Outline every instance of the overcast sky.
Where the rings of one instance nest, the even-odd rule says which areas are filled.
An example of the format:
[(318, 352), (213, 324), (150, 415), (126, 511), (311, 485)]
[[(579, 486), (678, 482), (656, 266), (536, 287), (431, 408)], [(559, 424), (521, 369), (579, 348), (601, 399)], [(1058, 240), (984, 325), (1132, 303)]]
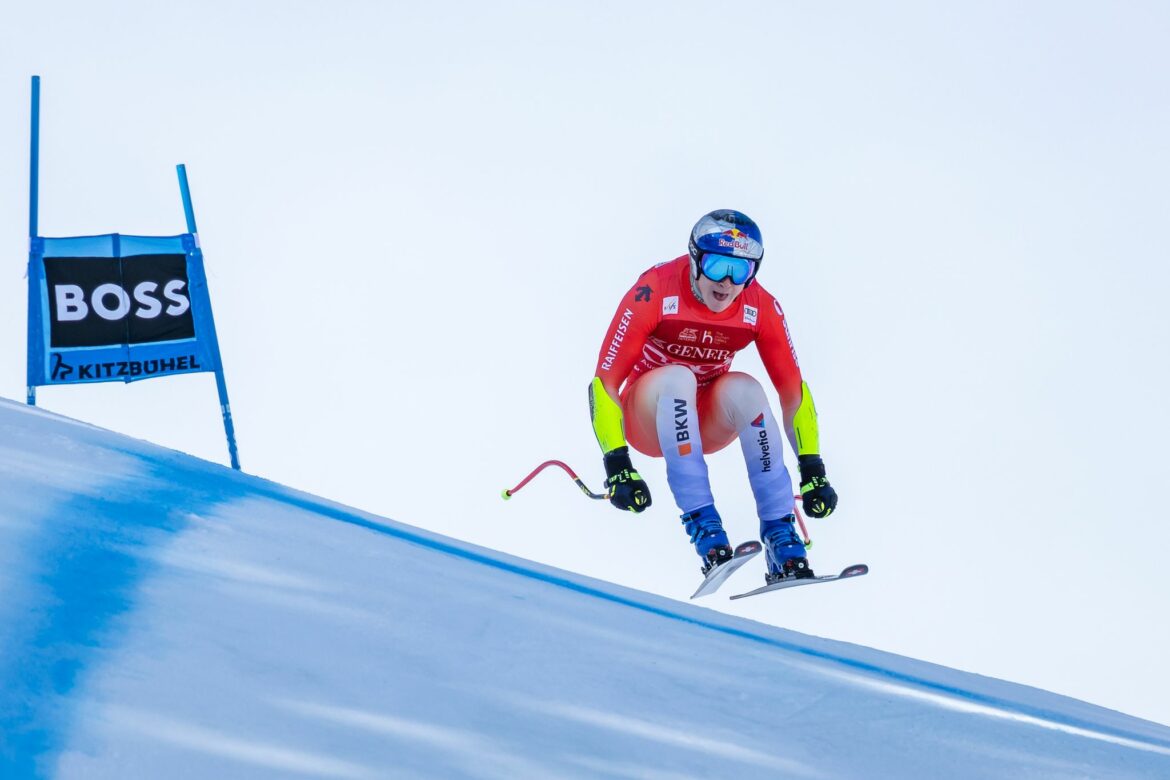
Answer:
[[(652, 592), (685, 599), (697, 582), (697, 561), (680, 526), (660, 461), (634, 456), (656, 497), (652, 510), (636, 517), (584, 499), (566, 478), (548, 473), (507, 504), (498, 495), (547, 457), (567, 460), (594, 489), (604, 478), (585, 397), (605, 328), (622, 294), (645, 267), (683, 253), (693, 221), (712, 208), (739, 208), (760, 223), (768, 253), (758, 279), (781, 300), (820, 415), (823, 456), (842, 503), (831, 519), (811, 522), (817, 571), (868, 561), (866, 580), (740, 601), (707, 600), (714, 609), (1042, 687), (1170, 724), (1170, 690), (1148, 684), (1170, 643), (1162, 565), (1170, 539), (1161, 491), (1167, 434), (1167, 260), (1170, 10), (1162, 3), (525, 3), (204, 3), (196, 10), (148, 3), (26, 3), (9, 8), (0, 35), (0, 245), (0, 396), (24, 399), (29, 76), (42, 75), (41, 234), (177, 233), (185, 229), (174, 164), (187, 163), (245, 470), (411, 524)], [(151, 382), (41, 389), (43, 407), (226, 464), (213, 377), (200, 375)], [(716, 500), (735, 541), (754, 535), (757, 520), (736, 446), (710, 458)], [(730, 592), (762, 583), (762, 566), (735, 575)], [(735, 365), (765, 377), (753, 351)]]

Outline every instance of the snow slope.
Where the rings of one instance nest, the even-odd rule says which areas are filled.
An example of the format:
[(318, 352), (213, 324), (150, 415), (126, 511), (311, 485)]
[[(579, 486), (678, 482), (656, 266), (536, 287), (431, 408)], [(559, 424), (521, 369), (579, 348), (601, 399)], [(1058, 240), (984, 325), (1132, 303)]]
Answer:
[[(113, 778), (684, 777), (1170, 778), (1170, 728), (1049, 693), (768, 626), (552, 569), (376, 517), (181, 454), (6, 401), (0, 405), (0, 776)], [(733, 593), (754, 581), (741, 572), (726, 588)], [(458, 495), (452, 507), (496, 498)], [(386, 490), (407, 477), (390, 469)], [(864, 580), (830, 587), (866, 587)]]

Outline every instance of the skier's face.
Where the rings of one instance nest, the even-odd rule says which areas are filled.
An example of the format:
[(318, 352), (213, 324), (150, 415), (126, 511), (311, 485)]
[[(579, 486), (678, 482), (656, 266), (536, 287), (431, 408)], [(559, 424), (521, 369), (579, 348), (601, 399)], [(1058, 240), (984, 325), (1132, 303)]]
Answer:
[(701, 273), (696, 283), (703, 302), (714, 312), (718, 313), (723, 311), (733, 304), (735, 300), (746, 286), (742, 284), (737, 285), (732, 283), (729, 276), (718, 282), (713, 281)]

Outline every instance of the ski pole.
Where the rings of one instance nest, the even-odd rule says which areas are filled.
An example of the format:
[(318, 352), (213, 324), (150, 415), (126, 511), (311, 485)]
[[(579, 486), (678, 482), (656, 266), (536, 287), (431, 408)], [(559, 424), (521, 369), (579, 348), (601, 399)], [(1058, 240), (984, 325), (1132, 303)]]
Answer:
[[(795, 515), (800, 528), (803, 539), (803, 543), (806, 549), (811, 548), (812, 544), (812, 540), (807, 531), (802, 513), (798, 505), (794, 505)], [(794, 499), (798, 501), (802, 499), (802, 495), (795, 495)]]
[(608, 495), (595, 493), (588, 488), (571, 468), (559, 460), (549, 460), (541, 464), (526, 476), (521, 482), (511, 489), (504, 489), (501, 495), (504, 500), (508, 500), (543, 470), (550, 466), (557, 466), (564, 470), (573, 480), (586, 496), (593, 499), (608, 499)]
[[(605, 494), (600, 494), (592, 492), (569, 466), (558, 460), (548, 460), (539, 465), (514, 487), (502, 491), (501, 495), (504, 500), (508, 500), (546, 468), (550, 466), (557, 466), (564, 470), (573, 480), (586, 496), (592, 499), (602, 500), (609, 497)], [(808, 533), (803, 515), (798, 505), (794, 505), (794, 510), (797, 522), (800, 528), (804, 546), (809, 549), (812, 545), (812, 540)], [(795, 495), (793, 499), (800, 500), (803, 496)]]

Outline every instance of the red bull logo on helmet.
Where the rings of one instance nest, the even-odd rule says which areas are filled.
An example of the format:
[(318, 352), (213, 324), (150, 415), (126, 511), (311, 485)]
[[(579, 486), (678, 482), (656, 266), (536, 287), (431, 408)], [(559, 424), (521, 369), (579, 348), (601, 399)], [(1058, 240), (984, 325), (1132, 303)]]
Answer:
[(735, 250), (746, 251), (750, 248), (750, 239), (747, 234), (735, 228), (721, 232), (719, 236), (718, 245), (722, 248), (730, 248)]
[(734, 256), (740, 256), (755, 259), (761, 254), (759, 243), (747, 233), (736, 228), (709, 234), (702, 243), (707, 251)]

